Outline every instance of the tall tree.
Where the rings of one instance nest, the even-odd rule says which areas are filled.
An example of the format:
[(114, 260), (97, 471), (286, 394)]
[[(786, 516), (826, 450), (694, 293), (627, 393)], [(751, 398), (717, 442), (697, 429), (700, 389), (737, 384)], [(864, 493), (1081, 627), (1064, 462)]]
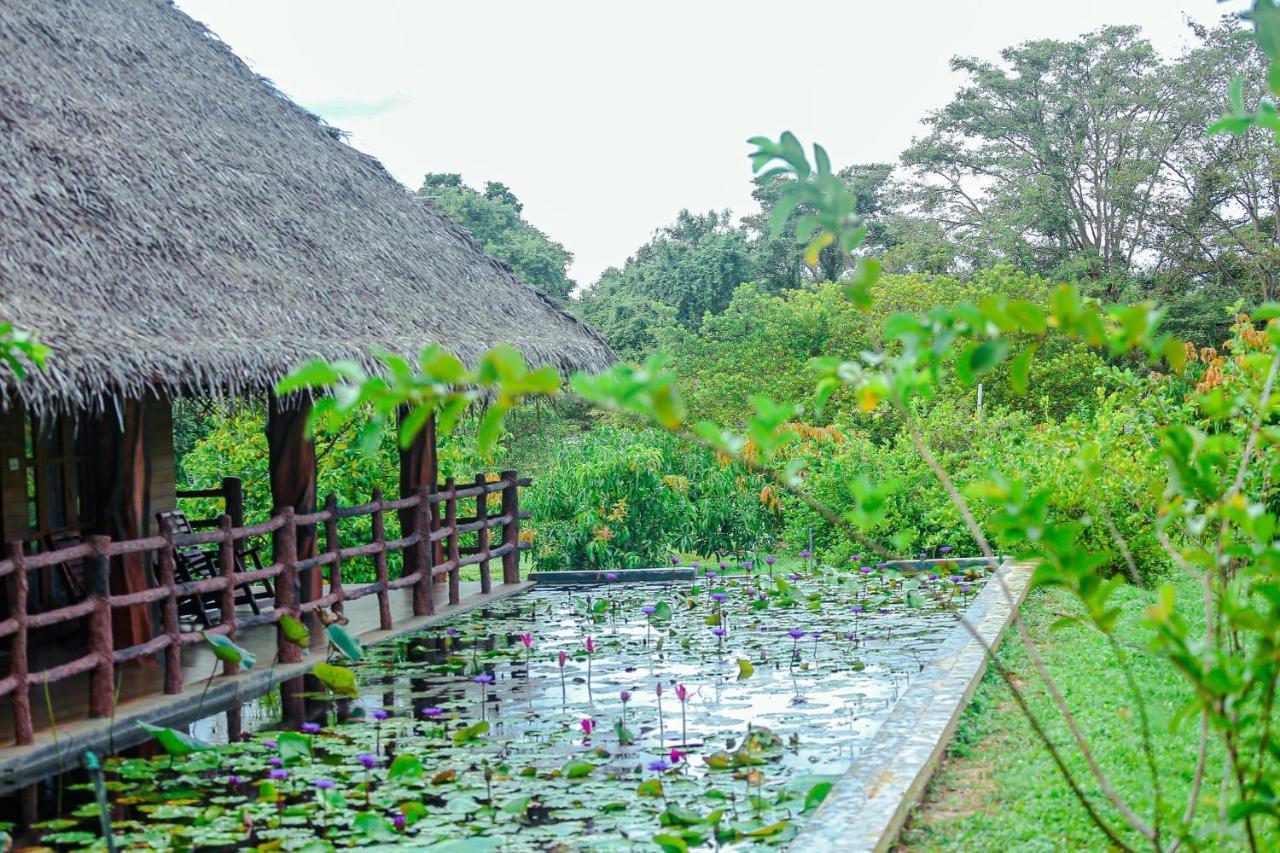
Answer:
[(589, 321), (603, 313), (608, 303), (625, 300), (640, 308), (651, 302), (667, 306), (674, 310), (675, 321), (687, 327), (696, 327), (707, 312), (718, 313), (727, 306), (737, 285), (753, 280), (754, 270), (746, 233), (733, 225), (731, 211), (711, 211), (703, 215), (682, 210), (673, 224), (658, 230), (652, 240), (640, 247), (621, 269), (612, 268), (582, 297), (581, 312)]
[[(742, 224), (752, 235), (752, 249), (760, 283), (772, 291), (795, 288), (808, 280), (837, 281), (851, 268), (854, 258), (837, 246), (828, 246), (821, 250), (814, 268), (809, 268), (804, 259), (804, 246), (795, 239), (794, 230), (799, 218), (810, 212), (802, 206), (790, 214), (785, 228), (775, 237), (771, 231), (772, 215), (790, 177), (776, 176), (763, 181), (756, 179), (752, 197), (760, 204), (759, 212), (743, 217)], [(874, 253), (887, 247), (885, 218), (889, 211), (886, 192), (893, 169), (891, 163), (853, 164), (836, 173), (857, 199), (857, 212), (868, 218), (869, 231), (862, 249)]]
[(468, 229), (488, 253), (511, 264), (526, 282), (560, 299), (568, 299), (575, 285), (566, 273), (573, 257), (567, 249), (527, 222), (522, 215), (523, 205), (507, 186), (498, 182), (487, 182), (483, 194), (467, 186), (456, 173), (428, 173), (419, 194), (433, 199), (438, 209)]
[(1176, 120), (1179, 91), (1169, 83), (1167, 66), (1135, 27), (1108, 27), (1072, 41), (1038, 40), (1004, 50), (999, 64), (972, 58), (953, 58), (952, 67), (968, 79), (952, 102), (925, 119), (931, 131), (904, 153), (903, 160), (918, 179), (916, 200), (920, 208), (941, 223), (953, 238), (979, 244), (989, 260), (1006, 259), (1035, 270), (1054, 272), (1067, 265), (1089, 277), (1109, 281), (1132, 270), (1148, 242), (1162, 184), (1162, 164), (1179, 141), (1202, 130)]

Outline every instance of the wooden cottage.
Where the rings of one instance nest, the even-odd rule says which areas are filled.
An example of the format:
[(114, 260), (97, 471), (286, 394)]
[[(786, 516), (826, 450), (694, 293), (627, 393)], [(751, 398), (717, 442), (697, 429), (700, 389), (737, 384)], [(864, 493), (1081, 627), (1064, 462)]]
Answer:
[[(601, 337), (483, 251), (467, 232), (392, 179), (377, 161), (343, 143), (342, 134), (282, 95), (201, 25), (162, 0), (0, 0), (0, 319), (37, 331), (52, 350), (47, 367), (18, 382), (0, 366), (0, 536), (20, 555), (42, 554), (68, 534), (74, 542), (99, 534), (121, 542), (156, 535), (158, 514), (177, 506), (171, 404), (179, 397), (266, 395), (282, 375), (311, 356), (364, 359), (376, 347), (411, 356), (431, 340), (469, 361), (500, 341), (515, 345), (531, 362), (569, 369), (603, 369), (613, 357)], [(315, 452), (303, 432), (307, 401), (270, 399), (268, 426), (272, 499), (303, 514), (316, 508)], [(156, 564), (126, 554), (111, 561), (111, 594), (137, 592), (156, 582)], [(434, 450), (429, 437), (402, 457), (402, 493), (435, 485)], [(156, 632), (144, 606), (115, 608), (115, 647), (136, 645)], [(315, 536), (297, 543), (301, 559), (315, 551)]]

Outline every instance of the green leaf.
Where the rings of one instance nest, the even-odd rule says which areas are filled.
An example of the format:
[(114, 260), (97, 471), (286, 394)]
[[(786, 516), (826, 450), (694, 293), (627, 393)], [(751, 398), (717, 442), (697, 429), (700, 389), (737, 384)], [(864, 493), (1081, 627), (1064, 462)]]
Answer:
[(452, 739), (454, 744), (459, 746), (479, 740), (485, 734), (489, 732), (490, 727), (488, 721), (481, 721), (453, 732)]
[(213, 653), (218, 660), (237, 666), (242, 670), (250, 670), (256, 662), (256, 655), (238, 645), (225, 635), (201, 632), (201, 635), (209, 645)]
[(738, 667), (739, 671), (737, 679), (738, 681), (742, 681), (751, 677), (754, 672), (754, 667), (747, 659), (738, 659)]
[(300, 760), (310, 759), (311, 755), (311, 740), (301, 733), (289, 731), (280, 733), (277, 737), (278, 750), (283, 761), (287, 764)]
[(310, 672), (332, 692), (352, 698), (358, 698), (359, 694), (355, 672), (348, 668), (323, 662), (319, 662)]
[(805, 797), (804, 807), (803, 811), (807, 813), (817, 808), (826, 798), (833, 786), (833, 783), (829, 781), (824, 781), (818, 783), (811, 787)]
[(398, 840), (398, 836), (390, 822), (382, 816), (371, 812), (362, 812), (355, 817), (352, 826), (356, 833), (364, 839), (379, 842), (386, 842)]
[(655, 778), (645, 780), (637, 787), (636, 792), (637, 796), (659, 797), (663, 796), (663, 786), (661, 780)]
[(305, 624), (288, 613), (281, 614), (279, 623), (285, 637), (289, 642), (304, 649), (309, 646), (310, 634)]
[(392, 762), (388, 771), (388, 781), (417, 781), (421, 779), (424, 773), (424, 768), (422, 762), (417, 756), (407, 753), (399, 753)]
[(168, 755), (175, 757), (183, 757), (192, 753), (213, 750), (217, 748), (213, 745), (202, 741), (186, 733), (169, 728), (155, 726), (139, 720), (136, 724), (146, 732), (154, 737)]
[(1029, 371), (1037, 350), (1037, 345), (1031, 344), (1011, 360), (1009, 369), (1011, 385), (1016, 394), (1025, 394), (1029, 385)]
[(653, 836), (653, 842), (659, 846), (666, 853), (685, 853), (688, 849), (688, 845), (681, 837), (671, 834), (663, 833)]
[(574, 760), (567, 763), (562, 770), (562, 774), (565, 778), (572, 779), (579, 779), (587, 777), (596, 769), (596, 765), (587, 762)]
[(332, 646), (338, 650), (344, 657), (353, 662), (361, 661), (363, 654), (363, 650), (359, 641), (340, 625), (334, 624), (326, 628), (326, 633)]

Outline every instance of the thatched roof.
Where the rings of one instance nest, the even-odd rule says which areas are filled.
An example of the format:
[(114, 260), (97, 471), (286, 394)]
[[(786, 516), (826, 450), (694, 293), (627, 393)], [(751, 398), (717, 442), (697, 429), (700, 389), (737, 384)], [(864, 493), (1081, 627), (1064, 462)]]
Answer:
[(498, 342), (513, 343), (532, 362), (568, 369), (605, 367), (612, 357), (602, 337), (519, 279), (507, 265), (486, 256), (468, 233), (394, 182), (378, 162), (343, 143), (338, 132), (279, 94), (202, 26), (161, 0), (0, 0), (0, 318), (39, 332), (54, 349), (48, 368), (19, 383), (0, 372), (0, 405), (15, 396), (39, 408), (95, 406), (118, 396), (239, 393), (263, 389), (307, 357), (358, 357), (376, 346), (411, 355), (433, 340), (468, 361)]

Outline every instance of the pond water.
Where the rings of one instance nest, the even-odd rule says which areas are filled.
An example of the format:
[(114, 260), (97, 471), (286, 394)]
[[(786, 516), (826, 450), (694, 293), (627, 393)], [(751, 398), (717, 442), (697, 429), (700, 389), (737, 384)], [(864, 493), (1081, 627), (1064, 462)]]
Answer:
[[(910, 576), (882, 569), (801, 567), (798, 572), (722, 574), (689, 582), (536, 589), (363, 652), (352, 699), (319, 690), (308, 705), (315, 715), (303, 732), (284, 732), (271, 702), (246, 708), (245, 725), (258, 730), (228, 743), (222, 716), (192, 726), (198, 749), (181, 757), (111, 759), (106, 775), (118, 842), (160, 849), (235, 849), (250, 843), (316, 851), (360, 842), (412, 849), (578, 850), (785, 846), (957, 621), (958, 612), (985, 582), (986, 571), (940, 565)], [(43, 843), (75, 848), (97, 839), (97, 808), (90, 802), (43, 828)]]

